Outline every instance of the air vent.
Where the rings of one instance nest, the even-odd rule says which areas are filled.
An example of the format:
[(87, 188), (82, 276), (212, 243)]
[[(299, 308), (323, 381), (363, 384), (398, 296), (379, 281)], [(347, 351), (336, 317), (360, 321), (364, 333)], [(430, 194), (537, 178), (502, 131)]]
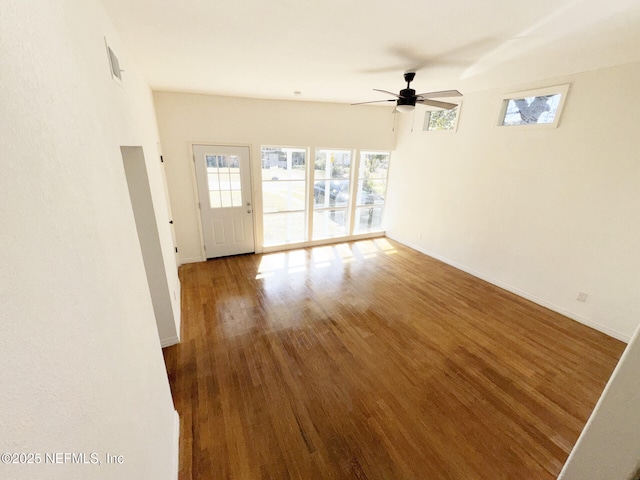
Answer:
[(122, 83), (122, 74), (123, 70), (121, 70), (118, 58), (108, 44), (105, 37), (105, 43), (109, 60), (111, 74), (114, 81), (120, 84)]

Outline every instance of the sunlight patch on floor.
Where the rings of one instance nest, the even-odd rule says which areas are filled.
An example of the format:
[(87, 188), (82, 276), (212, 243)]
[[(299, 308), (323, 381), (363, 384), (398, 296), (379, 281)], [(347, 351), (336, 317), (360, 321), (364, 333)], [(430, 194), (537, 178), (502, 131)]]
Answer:
[(386, 238), (377, 238), (377, 239), (323, 246), (268, 254), (264, 254), (261, 261), (255, 279), (267, 279), (283, 273), (294, 274), (314, 269), (322, 269), (330, 267), (333, 263), (348, 264), (373, 258), (381, 254), (388, 255), (396, 254), (397, 250)]

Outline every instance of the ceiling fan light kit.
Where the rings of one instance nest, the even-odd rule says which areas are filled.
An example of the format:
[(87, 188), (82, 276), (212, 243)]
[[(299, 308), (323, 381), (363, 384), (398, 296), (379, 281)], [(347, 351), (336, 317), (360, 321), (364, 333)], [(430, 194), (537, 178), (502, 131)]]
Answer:
[(401, 113), (409, 113), (413, 111), (415, 107), (415, 105), (397, 105), (395, 110)]
[(373, 90), (397, 97), (393, 99), (373, 101), (356, 103), (351, 105), (354, 105), (396, 101), (396, 111), (403, 113), (413, 112), (416, 104), (424, 105), (449, 110), (457, 107), (457, 104), (435, 100), (432, 99), (436, 98), (461, 97), (462, 95), (458, 90), (450, 90), (418, 94), (409, 86), (415, 77), (415, 72), (405, 72), (404, 78), (408, 85), (397, 94), (385, 90), (375, 89)]

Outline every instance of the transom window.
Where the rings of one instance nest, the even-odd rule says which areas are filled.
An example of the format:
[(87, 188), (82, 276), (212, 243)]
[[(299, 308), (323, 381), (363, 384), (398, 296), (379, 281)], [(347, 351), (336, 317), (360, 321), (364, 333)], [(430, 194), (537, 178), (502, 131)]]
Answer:
[(553, 128), (557, 127), (566, 95), (568, 91), (569, 85), (561, 85), (552, 87), (513, 94), (503, 97), (498, 124), (500, 126), (531, 126), (533, 125)]
[(445, 110), (427, 111), (425, 115), (423, 131), (455, 131), (457, 127), (460, 106), (459, 106), (450, 110)]

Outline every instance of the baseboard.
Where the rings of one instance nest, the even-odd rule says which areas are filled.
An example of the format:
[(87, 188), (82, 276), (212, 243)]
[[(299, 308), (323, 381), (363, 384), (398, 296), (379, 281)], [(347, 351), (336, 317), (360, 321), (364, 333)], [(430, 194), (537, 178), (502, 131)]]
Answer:
[(161, 340), (161, 348), (163, 348), (171, 346), (180, 343), (180, 338), (177, 336), (174, 336), (162, 339)]
[(274, 246), (262, 246), (261, 251), (264, 253), (269, 253), (285, 251), (289, 250), (306, 248), (329, 245), (344, 242), (353, 242), (378, 238), (386, 236), (384, 231), (379, 231), (379, 232), (356, 234), (349, 236), (337, 237), (333, 237), (325, 239)]
[(180, 265), (191, 263), (195, 263), (202, 262), (205, 260), (203, 258), (199, 256), (200, 257), (195, 257), (183, 258), (179, 257), (179, 261)]
[(631, 337), (622, 333), (566, 310), (553, 304), (528, 293), (518, 288), (492, 278), (480, 272), (474, 270), (433, 252), (394, 236), (387, 234), (389, 238), (417, 251), (483, 280), (496, 286), (551, 310), (603, 333), (626, 343), (629, 343)]
[(179, 451), (180, 429), (180, 420), (178, 412), (174, 410), (175, 417), (174, 424), (174, 430), (173, 461), (173, 475), (171, 478), (174, 480), (178, 480), (179, 476)]

